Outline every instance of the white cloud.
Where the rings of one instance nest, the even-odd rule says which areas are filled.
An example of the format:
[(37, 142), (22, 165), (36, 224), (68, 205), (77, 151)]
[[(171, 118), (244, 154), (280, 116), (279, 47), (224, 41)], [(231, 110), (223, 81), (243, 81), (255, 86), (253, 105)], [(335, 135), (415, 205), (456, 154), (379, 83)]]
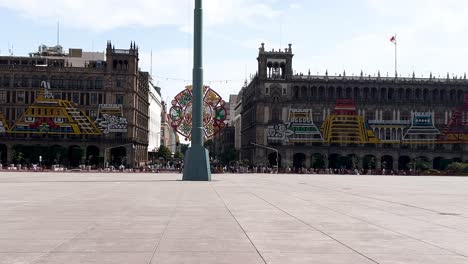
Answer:
[[(193, 1), (187, 0), (173, 0), (169, 1), (157, 0), (136, 0), (132, 1), (116, 0), (101, 0), (97, 1), (91, 0), (44, 0), (40, 1), (32, 0), (0, 0), (0, 7), (6, 8), (19, 12), (23, 17), (41, 22), (48, 21), (54, 22), (59, 20), (73, 27), (97, 31), (103, 31), (126, 26), (138, 26), (151, 27), (163, 25), (174, 25), (179, 26), (181, 30), (190, 32), (193, 14)], [(208, 26), (213, 25), (239, 23), (247, 26), (258, 19), (275, 17), (278, 13), (269, 6), (262, 3), (245, 0), (206, 0), (204, 6), (206, 23)]]

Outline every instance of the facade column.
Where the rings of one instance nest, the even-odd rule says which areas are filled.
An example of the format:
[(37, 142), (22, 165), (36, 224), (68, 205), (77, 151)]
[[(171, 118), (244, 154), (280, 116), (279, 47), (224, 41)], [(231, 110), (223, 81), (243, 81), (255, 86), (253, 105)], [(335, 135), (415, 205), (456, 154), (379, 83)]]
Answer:
[(327, 154), (323, 154), (324, 165), (325, 169), (328, 169), (329, 167), (329, 161), (328, 157), (329, 158)]
[(311, 157), (311, 153), (309, 152), (305, 153), (306, 156), (305, 161), (305, 168), (309, 169), (310, 168), (312, 167), (311, 161), (312, 161)]
[(7, 151), (6, 155), (7, 167), (8, 165), (13, 163), (14, 154), (13, 145), (7, 145)]
[(382, 157), (380, 156), (376, 156), (376, 168), (377, 170), (382, 168), (381, 165), (381, 161)]
[(397, 171), (398, 169), (399, 156), (397, 154), (396, 156), (392, 156), (393, 159), (392, 170)]

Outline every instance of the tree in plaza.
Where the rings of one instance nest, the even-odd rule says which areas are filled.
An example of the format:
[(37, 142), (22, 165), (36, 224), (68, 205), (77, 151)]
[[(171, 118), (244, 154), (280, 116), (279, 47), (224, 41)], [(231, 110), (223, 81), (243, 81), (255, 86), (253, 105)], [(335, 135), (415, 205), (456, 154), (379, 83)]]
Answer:
[(431, 167), (431, 163), (423, 159), (419, 158), (414, 158), (408, 165), (409, 167), (418, 171), (425, 171), (430, 169)]
[(312, 167), (315, 169), (324, 168), (325, 166), (325, 162), (323, 156), (319, 154), (314, 154), (312, 157)]
[(176, 151), (174, 155), (174, 159), (183, 160), (184, 158), (184, 154), (180, 151)]
[(162, 145), (161, 145), (158, 150), (156, 155), (158, 158), (161, 157), (165, 159), (166, 161), (170, 159), (172, 154), (170, 150), (166, 146)]
[(16, 151), (15, 149), (14, 156), (14, 162), (17, 163), (22, 164), (24, 160), (24, 153), (20, 151)]
[(232, 147), (230, 148), (225, 150), (221, 153), (220, 157), (220, 161), (224, 164), (228, 164), (232, 161), (238, 160), (237, 159), (237, 154), (236, 150)]

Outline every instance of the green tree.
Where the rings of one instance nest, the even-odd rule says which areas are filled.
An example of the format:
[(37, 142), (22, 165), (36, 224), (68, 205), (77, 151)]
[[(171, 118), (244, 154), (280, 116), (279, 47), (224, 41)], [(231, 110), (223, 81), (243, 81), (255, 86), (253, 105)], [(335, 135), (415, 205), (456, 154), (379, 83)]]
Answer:
[(318, 154), (316, 154), (312, 156), (312, 167), (316, 169), (323, 168), (325, 167), (325, 162), (322, 155)]
[(24, 160), (24, 153), (20, 151), (15, 151), (14, 154), (14, 162), (17, 163), (22, 164)]
[(166, 146), (162, 145), (161, 145), (157, 152), (157, 154), (156, 154), (158, 158), (161, 157), (165, 159), (166, 160), (167, 160), (171, 159), (171, 155), (172, 155), (171, 151)]
[(184, 154), (180, 151), (176, 151), (174, 155), (174, 159), (183, 160), (184, 158)]
[(224, 164), (228, 164), (232, 161), (238, 160), (237, 159), (237, 153), (235, 149), (234, 148), (230, 148), (226, 150), (220, 155), (220, 161)]

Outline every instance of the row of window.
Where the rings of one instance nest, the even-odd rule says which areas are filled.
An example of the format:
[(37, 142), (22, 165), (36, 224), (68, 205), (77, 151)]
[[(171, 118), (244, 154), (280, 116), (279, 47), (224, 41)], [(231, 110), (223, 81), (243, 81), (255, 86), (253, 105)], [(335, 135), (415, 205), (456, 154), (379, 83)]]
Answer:
[[(395, 117), (393, 111), (380, 111), (380, 120), (391, 121), (411, 121), (411, 111), (400, 111), (398, 120), (398, 115), (395, 111)], [(287, 122), (290, 120), (283, 120), (282, 113), (282, 109), (279, 107), (273, 107), (271, 110), (271, 114), (267, 113), (269, 121), (273, 121), (277, 122), (280, 121)], [(379, 113), (376, 113), (375, 110), (370, 110), (368, 109), (365, 113), (361, 114), (366, 120), (379, 120)], [(321, 122), (325, 121), (323, 117), (324, 117), (323, 111), (318, 109), (317, 111), (313, 111), (312, 116), (314, 123), (318, 124)], [(436, 112), (434, 118), (436, 124), (446, 124), (447, 121), (445, 117), (445, 114), (441, 112)], [(328, 113), (324, 116), (327, 117)], [(447, 114), (447, 118), (451, 118), (448, 116)]]
[[(91, 106), (101, 104), (107, 104), (106, 95), (101, 93), (93, 93), (63, 92), (60, 93), (54, 93), (54, 98), (59, 99), (71, 101), (79, 105), (87, 106)], [(31, 104), (35, 101), (37, 94), (35, 91), (9, 91), (0, 89), (0, 104), (6, 103), (23, 104)], [(115, 95), (115, 100), (110, 103), (120, 104), (125, 104), (123, 93)]]
[[(53, 78), (48, 78), (47, 76), (35, 77), (16, 76), (12, 77), (8, 76), (0, 76), (0, 87), (5, 88), (39, 88), (42, 81), (49, 81), (51, 88), (70, 89), (104, 89), (104, 82), (102, 78), (84, 79), (66, 79), (51, 77)], [(117, 79), (116, 84), (117, 87), (123, 87), (123, 79)]]
[[(431, 89), (395, 88), (358, 88), (326, 87), (299, 87), (297, 86), (292, 88), (292, 96), (297, 99), (314, 98), (325, 99), (351, 99), (364, 100), (371, 99), (379, 101), (388, 101), (392, 100), (399, 101), (414, 101), (414, 100), (430, 102), (463, 102), (463, 95), (466, 91), (454, 89), (447, 90), (441, 89)], [(270, 91), (266, 88), (265, 94), (269, 94)]]

